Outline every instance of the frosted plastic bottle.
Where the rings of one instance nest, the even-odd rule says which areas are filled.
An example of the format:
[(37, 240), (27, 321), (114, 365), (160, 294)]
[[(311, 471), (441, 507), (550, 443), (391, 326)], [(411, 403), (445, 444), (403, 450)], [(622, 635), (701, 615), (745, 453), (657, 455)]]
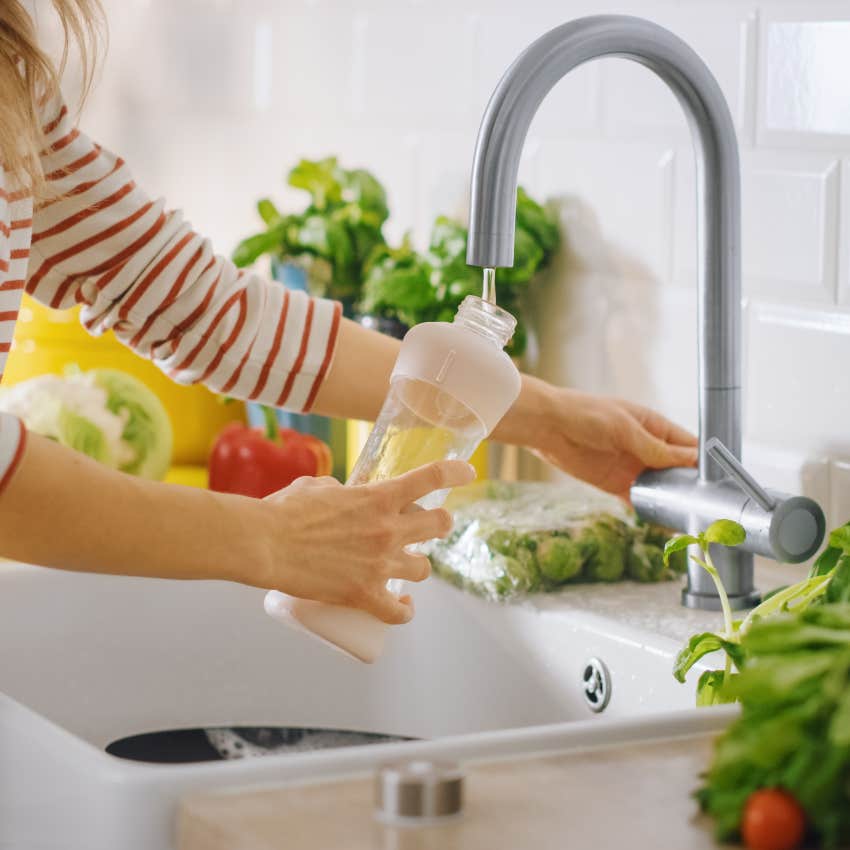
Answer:
[[(470, 295), (462, 303), (452, 323), (435, 322), (417, 325), (405, 335), (391, 378), (391, 389), (347, 484), (360, 484), (388, 479), (436, 460), (447, 459), (468, 460), (481, 441), (489, 434), (517, 398), (520, 388), (520, 375), (503, 348), (512, 336), (516, 323), (514, 317), (492, 303)], [(264, 608), (269, 615), (308, 632), (358, 660), (371, 664), (383, 651), (387, 625), (365, 611), (291, 597), (278, 591), (268, 591)], [(417, 501), (422, 508), (430, 509), (441, 505), (447, 493), (440, 490)], [(390, 590), (399, 594), (402, 582), (390, 582)]]

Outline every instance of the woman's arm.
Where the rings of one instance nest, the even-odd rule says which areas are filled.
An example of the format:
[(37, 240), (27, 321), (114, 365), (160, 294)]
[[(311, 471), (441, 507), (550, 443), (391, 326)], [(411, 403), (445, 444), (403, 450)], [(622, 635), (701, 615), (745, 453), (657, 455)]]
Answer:
[(152, 200), (137, 186), (125, 162), (92, 142), (74, 127), (63, 105), (51, 106), (45, 129), (48, 145), (41, 160), (51, 196), (34, 211), (32, 244), (26, 287), (30, 295), (59, 310), (81, 304), (81, 320), (93, 334), (112, 329), (119, 339), (180, 383), (202, 382), (217, 392), (296, 410), (309, 409), (331, 363), (340, 321), (340, 304), (290, 290), (255, 273), (237, 270), (231, 262), (215, 254), (209, 241), (193, 231), (178, 212), (166, 210), (163, 200)]
[[(28, 291), (57, 308), (83, 303), (82, 320), (96, 334), (112, 327), (123, 342), (151, 359), (179, 382), (201, 381), (219, 392), (281, 406), (352, 418), (375, 419), (386, 393), (399, 342), (339, 318), (339, 305), (288, 290), (255, 274), (239, 272), (182, 222), (178, 213), (164, 213), (162, 202), (151, 202), (134, 183), (123, 161), (96, 146), (73, 128), (61, 109), (47, 127), (50, 146), (43, 162), (50, 182), (63, 197), (36, 211)], [(643, 468), (695, 464), (695, 438), (657, 414), (633, 404), (554, 387), (526, 376), (520, 398), (493, 434), (494, 439), (529, 447), (563, 470), (627, 498), (630, 483)]]
[(140, 479), (107, 468), (78, 453), (30, 433), (21, 458), (0, 495), (0, 554), (31, 563), (86, 572), (179, 579), (220, 579), (283, 591), (304, 598), (362, 608), (390, 623), (405, 623), (413, 614), (408, 600), (399, 600), (385, 589), (388, 578), (422, 581), (431, 571), (426, 557), (405, 552), (405, 545), (448, 534), (452, 524), (445, 510), (406, 512), (409, 504), (429, 492), (470, 482), (475, 474), (468, 465), (457, 461), (436, 463), (391, 481), (349, 488), (329, 479), (303, 479), (264, 501)]
[[(493, 438), (498, 441), (527, 447), (558, 468), (626, 499), (633, 481), (643, 469), (695, 465), (697, 457), (696, 437), (653, 411), (630, 402), (555, 387), (539, 379), (524, 374), (519, 398), (494, 431)], [(341, 326), (337, 354), (327, 377), (318, 392), (314, 409), (320, 413), (374, 420), (386, 394), (390, 375), (399, 347), (398, 341), (369, 331), (352, 322), (344, 321)]]

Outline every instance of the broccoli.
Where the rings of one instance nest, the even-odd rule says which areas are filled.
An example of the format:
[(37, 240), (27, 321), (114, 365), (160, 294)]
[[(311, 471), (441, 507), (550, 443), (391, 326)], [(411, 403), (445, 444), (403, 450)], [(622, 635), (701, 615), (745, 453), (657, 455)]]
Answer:
[[(634, 559), (645, 559), (646, 554), (640, 554), (641, 544), (645, 544), (650, 558), (655, 559), (655, 553), (648, 551), (650, 547), (660, 550), (663, 558), (663, 552), (665, 545), (670, 538), (675, 536), (675, 532), (665, 527), (638, 520), (637, 527), (633, 531), (634, 537), (633, 548), (640, 551), (634, 555)], [(650, 578), (638, 577), (636, 573), (645, 573), (646, 567), (640, 567), (630, 562), (628, 566), (629, 575), (637, 581), (648, 581), (669, 580), (687, 571), (687, 553), (684, 549), (670, 554), (668, 561), (668, 565), (665, 571), (661, 572), (658, 568), (648, 571), (656, 577)]]
[(586, 527), (581, 533), (578, 540), (579, 548), (585, 561), (584, 574), (589, 581), (613, 582), (619, 580), (624, 575), (629, 537), (628, 528), (625, 523), (612, 517), (599, 517), (596, 521)]
[(494, 589), (499, 598), (508, 598), (516, 594), (533, 592), (541, 589), (541, 576), (534, 557), (534, 553), (528, 548), (521, 547), (516, 550), (515, 556), (501, 555), (500, 559), (503, 564), (504, 572), (495, 582)]
[(489, 534), (486, 539), (486, 544), (493, 558), (501, 569), (501, 575), (495, 580), (494, 591), (499, 598), (507, 598), (516, 594), (536, 591), (541, 588), (542, 581), (535, 557), (537, 541), (530, 535), (507, 530), (497, 530)]
[(530, 535), (504, 529), (500, 529), (490, 533), (486, 538), (486, 545), (490, 551), (502, 555), (513, 557), (520, 557), (523, 551), (534, 552), (537, 547), (537, 541)]
[(555, 584), (561, 584), (574, 578), (580, 574), (583, 560), (580, 548), (568, 535), (553, 535), (544, 538), (538, 542), (536, 550), (538, 566), (544, 578)]
[(627, 567), (627, 574), (629, 578), (635, 581), (648, 583), (660, 581), (668, 578), (668, 571), (663, 562), (663, 551), (658, 546), (635, 539), (628, 554)]

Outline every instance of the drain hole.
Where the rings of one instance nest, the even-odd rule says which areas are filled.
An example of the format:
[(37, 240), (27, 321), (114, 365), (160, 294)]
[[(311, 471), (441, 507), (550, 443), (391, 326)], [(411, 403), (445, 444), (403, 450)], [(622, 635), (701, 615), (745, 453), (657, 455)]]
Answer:
[(181, 764), (299, 753), (318, 750), (415, 740), (413, 738), (350, 730), (297, 727), (236, 727), (232, 728), (202, 728), (167, 730), (125, 737), (111, 743), (105, 748), (107, 753), (128, 760), (162, 764)]
[(587, 661), (582, 674), (582, 694), (586, 703), (591, 710), (596, 713), (602, 712), (607, 706), (610, 700), (612, 687), (610, 674), (603, 661), (597, 658), (592, 658)]

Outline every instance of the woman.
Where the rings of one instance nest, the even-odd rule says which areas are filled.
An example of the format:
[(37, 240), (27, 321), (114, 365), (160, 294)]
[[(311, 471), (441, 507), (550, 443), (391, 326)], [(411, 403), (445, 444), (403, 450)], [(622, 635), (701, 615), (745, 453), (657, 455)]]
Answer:
[[(0, 7), (0, 251), (0, 375), (8, 351), (23, 289), (56, 309), (80, 305), (82, 322), (96, 335), (111, 328), (122, 341), (180, 382), (203, 382), (217, 392), (288, 408), (372, 420), (382, 404), (399, 343), (340, 318), (340, 305), (292, 291), (235, 268), (160, 201), (151, 201), (134, 182), (124, 162), (81, 135), (59, 94), (58, 71), (37, 45), (33, 23), (20, 0), (5, 0)], [(145, 576), (231, 580), (317, 600), (363, 608), (390, 624), (406, 623), (413, 615), (409, 598), (397, 599), (385, 587), (388, 578), (423, 580), (429, 573), (427, 558), (406, 552), (405, 545), (448, 533), (451, 518), (442, 510), (406, 512), (410, 503), (432, 490), (464, 484), (473, 476), (470, 466), (456, 461), (433, 464), (389, 482), (346, 488), (329, 479), (304, 479), (262, 501), (137, 480), (105, 468), (44, 438), (26, 434), (18, 420), (0, 417), (0, 554), (27, 562), (77, 570)], [(696, 439), (657, 414), (627, 402), (590, 396), (525, 377), (520, 397), (492, 437), (531, 448), (558, 467), (623, 497), (642, 468), (694, 464)], [(89, 73), (100, 12), (97, 0), (51, 0), (69, 40), (76, 43)]]

